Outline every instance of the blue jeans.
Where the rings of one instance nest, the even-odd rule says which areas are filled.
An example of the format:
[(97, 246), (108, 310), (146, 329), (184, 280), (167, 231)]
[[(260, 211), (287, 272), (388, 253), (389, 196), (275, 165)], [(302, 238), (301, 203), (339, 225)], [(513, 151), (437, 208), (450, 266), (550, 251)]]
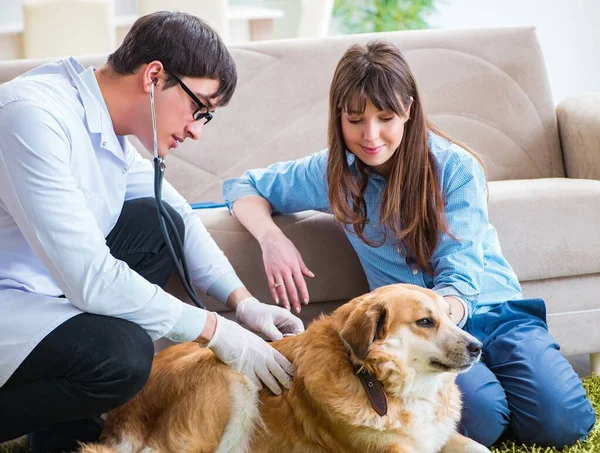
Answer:
[(482, 360), (466, 373), (458, 375), (457, 382), (463, 394), (463, 410), (460, 430), (463, 434), (487, 446), (491, 445), (503, 436), (521, 443), (560, 447), (572, 444), (588, 435), (595, 422), (595, 413), (586, 395), (580, 380), (571, 366), (561, 353), (558, 345), (548, 332), (545, 316), (545, 305), (541, 299), (526, 299), (505, 302), (493, 307), (489, 312), (474, 315), (468, 321), (464, 329), (483, 342)]

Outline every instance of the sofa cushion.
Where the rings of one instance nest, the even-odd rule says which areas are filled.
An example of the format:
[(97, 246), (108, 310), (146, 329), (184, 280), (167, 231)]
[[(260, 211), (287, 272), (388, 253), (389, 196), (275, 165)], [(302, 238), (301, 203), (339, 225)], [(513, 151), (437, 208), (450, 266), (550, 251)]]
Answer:
[[(358, 259), (350, 243), (331, 215), (312, 211), (308, 211), (291, 215), (274, 216), (275, 222), (298, 248), (308, 268), (314, 272), (315, 279), (306, 279), (311, 300), (317, 302), (347, 300), (369, 291), (367, 281)], [(257, 242), (226, 208), (200, 210), (199, 215), (209, 232), (231, 262), (241, 279), (255, 296), (266, 301), (272, 300), (268, 287), (260, 247)]]
[(598, 237), (600, 230), (600, 181), (579, 179), (549, 178), (543, 179), (512, 181), (498, 181), (489, 183), (489, 210), (490, 222), (497, 228), (504, 255), (513, 266), (520, 281), (528, 281), (600, 273), (600, 241)]
[(597, 333), (600, 322), (600, 308), (598, 308), (598, 289), (600, 285), (600, 274), (588, 275), (523, 282), (522, 286), (525, 297), (542, 298), (546, 304), (548, 325), (551, 333), (561, 347), (561, 351), (565, 356), (596, 352), (600, 351), (600, 337)]

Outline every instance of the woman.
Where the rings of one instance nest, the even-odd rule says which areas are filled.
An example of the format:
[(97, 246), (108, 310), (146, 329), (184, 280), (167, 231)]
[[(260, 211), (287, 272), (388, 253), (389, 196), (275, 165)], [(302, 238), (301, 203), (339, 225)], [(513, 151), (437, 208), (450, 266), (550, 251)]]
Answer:
[(474, 153), (436, 128), (425, 116), (416, 83), (406, 61), (394, 45), (376, 42), (351, 47), (340, 60), (332, 81), (329, 102), (328, 149), (301, 160), (270, 165), (267, 169), (247, 171), (242, 177), (224, 182), (224, 197), (231, 210), (261, 244), (269, 286), (276, 301), (289, 308), (289, 299), (298, 313), (300, 309), (298, 298), (309, 303), (304, 276), (312, 276), (295, 247), (271, 220), (271, 212), (289, 213), (312, 209), (331, 212), (341, 224), (358, 255), (372, 289), (397, 282), (410, 283), (433, 289), (448, 302), (450, 318), (484, 343), (483, 360), (457, 379), (464, 398), (461, 432), (488, 447), (504, 435), (525, 443), (562, 447), (586, 436), (595, 422), (595, 414), (579, 380), (546, 328), (544, 303), (541, 299), (524, 300), (514, 271), (502, 255), (496, 231), (488, 221), (486, 176), (481, 161)]

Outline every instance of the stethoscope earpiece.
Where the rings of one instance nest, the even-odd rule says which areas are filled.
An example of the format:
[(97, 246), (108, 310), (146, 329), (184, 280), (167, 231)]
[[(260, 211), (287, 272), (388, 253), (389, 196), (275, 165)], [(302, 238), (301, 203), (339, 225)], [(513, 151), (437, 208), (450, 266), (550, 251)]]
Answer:
[(157, 78), (152, 81), (155, 82), (151, 85), (150, 98), (151, 118), (152, 122), (153, 142), (153, 154), (154, 158), (161, 161), (163, 168), (164, 166), (164, 158), (159, 158), (158, 151), (158, 146), (156, 124), (156, 118), (154, 98), (155, 96), (155, 86), (157, 82)]
[[(158, 144), (156, 122), (155, 99), (155, 86), (158, 82), (158, 79), (153, 79), (150, 92), (150, 103), (153, 139), (154, 192), (159, 215), (158, 218), (161, 231), (184, 288), (190, 298), (199, 308), (206, 309), (195, 291), (189, 275), (189, 270), (186, 261), (184, 251), (183, 239), (179, 236), (177, 228), (168, 211), (166, 210), (162, 201), (162, 185), (164, 173), (166, 166), (166, 157), (159, 157), (158, 152)], [(175, 239), (176, 245), (179, 250), (179, 256), (175, 251), (169, 232), (167, 228), (167, 222), (169, 228)]]

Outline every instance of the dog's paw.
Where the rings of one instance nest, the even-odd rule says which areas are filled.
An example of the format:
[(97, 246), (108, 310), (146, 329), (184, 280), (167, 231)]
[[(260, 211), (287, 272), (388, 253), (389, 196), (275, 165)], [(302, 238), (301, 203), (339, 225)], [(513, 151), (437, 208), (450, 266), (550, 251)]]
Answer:
[(491, 451), (486, 447), (471, 439), (461, 435), (462, 434), (454, 433), (448, 441), (446, 445), (442, 448), (441, 453), (491, 453)]
[(486, 447), (474, 441), (472, 441), (466, 446), (465, 453), (491, 453), (491, 451)]
[(110, 447), (96, 443), (86, 444), (80, 444), (77, 453), (117, 453), (117, 451)]

